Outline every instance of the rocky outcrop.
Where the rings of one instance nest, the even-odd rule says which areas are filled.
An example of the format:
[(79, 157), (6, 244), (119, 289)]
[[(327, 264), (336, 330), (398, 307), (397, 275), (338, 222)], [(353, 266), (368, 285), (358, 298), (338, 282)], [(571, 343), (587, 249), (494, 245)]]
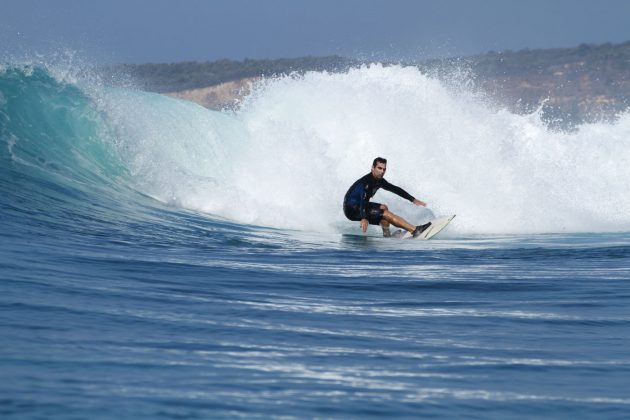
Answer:
[(215, 85), (198, 88), (166, 93), (165, 94), (169, 96), (194, 102), (199, 104), (207, 108), (218, 110), (236, 108), (243, 97), (250, 93), (252, 85), (255, 81), (260, 80), (260, 77), (249, 77), (238, 80), (226, 82)]

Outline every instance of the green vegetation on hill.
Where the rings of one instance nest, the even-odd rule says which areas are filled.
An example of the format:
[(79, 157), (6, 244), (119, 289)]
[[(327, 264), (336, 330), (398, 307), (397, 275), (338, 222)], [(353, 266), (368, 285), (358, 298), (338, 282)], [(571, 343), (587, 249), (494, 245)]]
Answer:
[(261, 60), (245, 59), (244, 61), (222, 60), (211, 62), (186, 62), (163, 64), (123, 65), (116, 69), (134, 78), (144, 89), (161, 93), (178, 91), (209, 86), (250, 77), (269, 76), (294, 73), (302, 73), (308, 71), (323, 71), (340, 72), (360, 63), (358, 61), (337, 56), (329, 56), (325, 57), (306, 57), (290, 59), (265, 59)]
[(602, 65), (612, 65), (618, 69), (630, 70), (630, 41), (619, 45), (614, 45), (609, 43), (597, 46), (582, 44), (575, 48), (561, 48), (532, 50), (528, 49), (517, 51), (492, 52), (469, 58), (474, 64), (475, 70), (480, 74), (486, 76), (499, 76), (505, 74), (515, 75), (519, 74), (524, 75), (530, 73), (543, 72), (547, 69), (560, 65), (575, 63), (584, 63), (588, 69), (596, 71), (602, 70)]

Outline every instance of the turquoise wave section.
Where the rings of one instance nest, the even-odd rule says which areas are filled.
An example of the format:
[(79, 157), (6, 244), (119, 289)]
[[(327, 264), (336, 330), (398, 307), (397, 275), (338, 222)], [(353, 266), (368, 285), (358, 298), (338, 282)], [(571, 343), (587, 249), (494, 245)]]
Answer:
[(32, 177), (40, 178), (85, 189), (95, 184), (105, 184), (125, 174), (125, 169), (110, 146), (108, 128), (90, 98), (75, 85), (57, 81), (43, 67), (9, 67), (0, 74), (0, 137), (3, 146), (0, 150), (4, 162), (13, 162), (12, 169), (27, 173)]

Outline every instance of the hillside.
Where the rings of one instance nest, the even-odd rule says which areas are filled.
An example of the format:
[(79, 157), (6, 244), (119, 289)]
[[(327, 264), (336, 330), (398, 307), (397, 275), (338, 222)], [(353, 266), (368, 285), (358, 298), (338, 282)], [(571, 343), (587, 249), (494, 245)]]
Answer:
[(598, 46), (584, 45), (569, 49), (527, 50), (514, 52), (490, 53), (466, 59), (477, 78), (482, 89), (516, 112), (530, 111), (538, 107), (544, 101), (546, 114), (549, 119), (556, 117), (575, 122), (613, 119), (616, 114), (630, 107), (630, 42), (617, 45), (606, 44)]
[[(614, 119), (616, 114), (630, 107), (630, 41), (622, 44), (582, 45), (575, 48), (490, 52), (482, 55), (402, 64), (413, 65), (425, 72), (441, 77), (448, 78), (450, 74), (464, 70), (473, 86), (485, 92), (500, 104), (515, 112), (529, 112), (543, 105), (544, 116), (550, 123), (565, 126), (585, 121), (606, 120)], [(164, 64), (125, 65), (111, 70), (131, 75), (144, 89), (192, 100), (210, 108), (221, 108), (234, 105), (239, 96), (247, 93), (249, 82), (263, 76), (320, 71), (340, 72), (361, 64), (358, 60), (334, 56), (270, 60), (248, 60), (240, 61), (224, 60), (203, 63), (191, 62)]]

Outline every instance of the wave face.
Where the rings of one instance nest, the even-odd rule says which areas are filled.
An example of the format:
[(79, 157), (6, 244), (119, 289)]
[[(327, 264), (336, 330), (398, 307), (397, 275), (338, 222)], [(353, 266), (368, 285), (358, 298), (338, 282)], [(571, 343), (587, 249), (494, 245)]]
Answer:
[(77, 86), (59, 81), (44, 69), (35, 67), (21, 66), (0, 69), (0, 130), (3, 146), (0, 153), (3, 159), (18, 165), (33, 176), (37, 173), (60, 184), (79, 184), (83, 183), (98, 184), (107, 183), (120, 174), (124, 169), (111, 147), (106, 124), (94, 107), (89, 97)]
[(584, 124), (572, 133), (550, 131), (537, 114), (517, 115), (497, 108), (480, 96), (437, 80), (409, 67), (370, 65), (339, 74), (309, 73), (304, 76), (270, 79), (257, 84), (237, 112), (215, 112), (187, 102), (135, 90), (106, 88), (53, 78), (50, 71), (36, 67), (5, 67), (0, 73), (0, 115), (3, 162), (32, 177), (88, 193), (98, 190), (101, 202), (115, 207), (113, 194), (148, 195), (166, 203), (242, 223), (331, 233), (352, 228), (341, 212), (341, 200), (350, 183), (369, 171), (374, 156), (388, 157), (388, 180), (429, 203), (430, 210), (419, 209), (385, 191), (374, 198), (414, 222), (439, 214), (454, 213), (458, 216), (450, 234), (496, 234), (597, 231), (626, 231), (630, 229), (630, 196), (626, 192), (630, 179), (630, 114), (622, 115), (616, 123)]

